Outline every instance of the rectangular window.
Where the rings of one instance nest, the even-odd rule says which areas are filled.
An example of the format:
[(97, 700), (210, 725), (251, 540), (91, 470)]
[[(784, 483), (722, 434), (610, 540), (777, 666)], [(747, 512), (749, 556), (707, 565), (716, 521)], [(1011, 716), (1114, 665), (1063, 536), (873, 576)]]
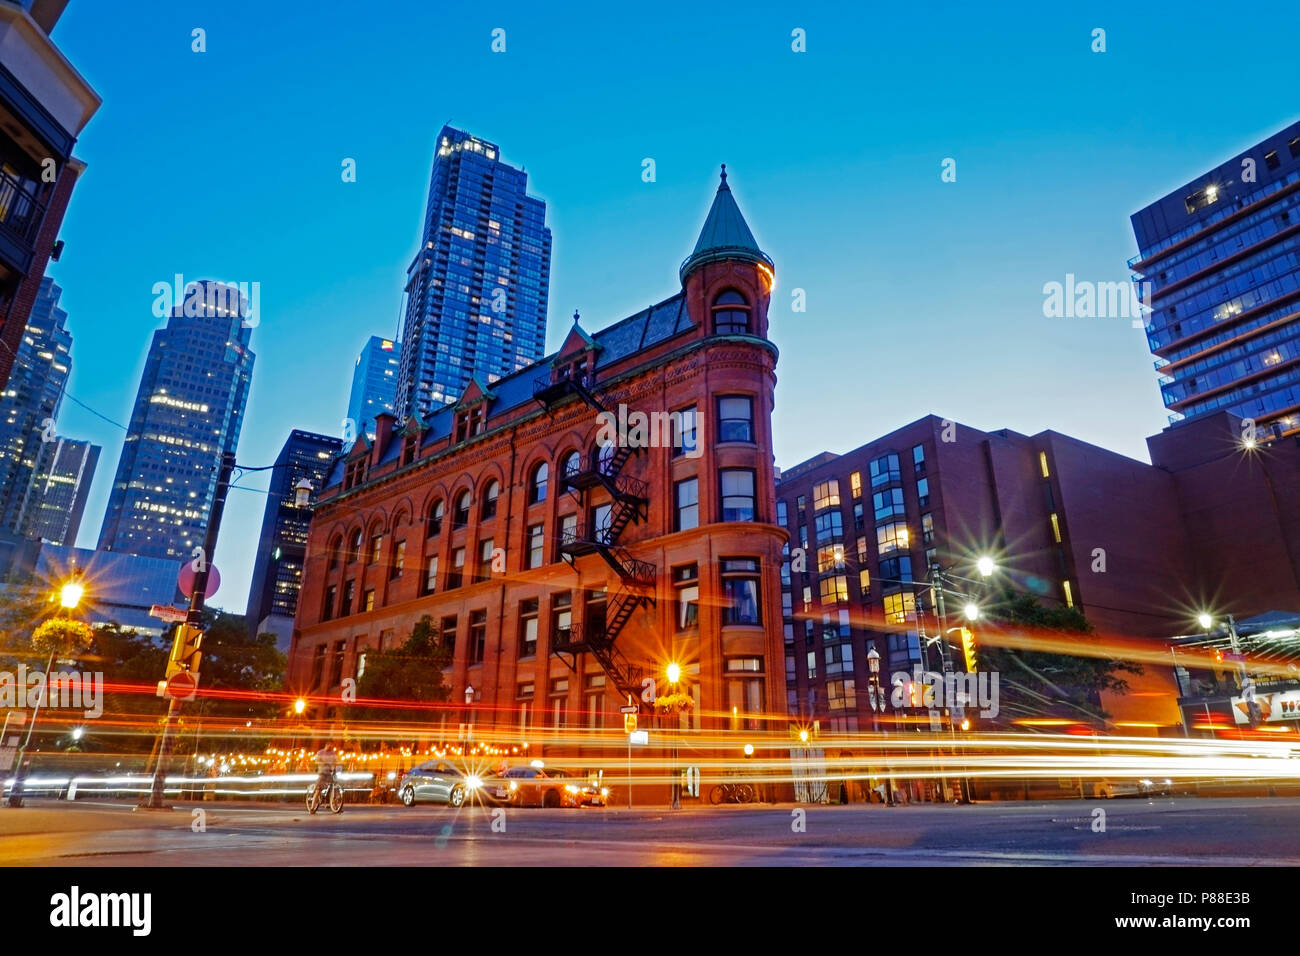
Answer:
[(819, 546), (825, 543), (843, 541), (843, 526), (841, 513), (837, 510), (832, 510), (816, 515), (814, 519), (816, 539)]
[(930, 503), (930, 494), (928, 482), (928, 478), (921, 478), (917, 483), (918, 506), (922, 508), (929, 507)]
[(568, 697), (569, 683), (567, 678), (553, 678), (550, 682), (550, 697), (551, 727), (556, 728), (562, 728), (568, 725)]
[(438, 564), (438, 555), (430, 556), (427, 564), (424, 588), (424, 594), (434, 594), (437, 588)]
[(544, 562), (544, 525), (536, 524), (528, 527), (528, 560), (527, 567), (531, 569), (541, 567)]
[(778, 524), (784, 527), (788, 524), (788, 514), (787, 503), (783, 500), (777, 502), (777, 520)]
[(323, 644), (316, 647), (314, 651), (312, 668), (311, 687), (317, 690), (325, 690), (323, 682), (325, 678), (325, 657), (327, 649), (326, 645)]
[(922, 515), (921, 521), (922, 535), (922, 543), (927, 546), (932, 545), (934, 541), (934, 526), (932, 514), (927, 513)]
[(698, 415), (696, 406), (692, 405), (681, 410), (670, 420), (675, 433), (673, 437), (673, 457), (692, 456), (698, 452)]
[(400, 578), (404, 567), (406, 542), (404, 540), (396, 543), (394, 547), (393, 563), (390, 578), (395, 579)]
[(893, 551), (908, 548), (910, 541), (908, 529), (904, 523), (894, 522), (877, 528), (877, 553), (882, 556)]
[(1266, 165), (1269, 170), (1274, 170), (1278, 168), (1280, 164), (1280, 161), (1276, 150), (1265, 153), (1265, 159)]
[(469, 627), (469, 650), (471, 663), (481, 663), (484, 659), (487, 629), (487, 610), (476, 610), (470, 612)]
[(346, 641), (337, 641), (334, 646), (334, 652), (329, 683), (327, 686), (331, 688), (341, 685), (345, 659), (346, 655)]
[(374, 589), (367, 589), (363, 595), (364, 609), (366, 612), (373, 611), (375, 604), (375, 593)]
[(699, 526), (698, 478), (691, 478), (675, 483), (675, 512), (674, 531), (688, 530)]
[(1040, 451), (1038, 454), (1039, 465), (1041, 475), (1044, 479), (1050, 477), (1050, 473), (1049, 469), (1047, 456), (1045, 451)]
[(1073, 598), (1071, 584), (1069, 580), (1062, 580), (1062, 588), (1067, 607), (1074, 608), (1074, 600)]
[(870, 594), (871, 584), (871, 578), (869, 569), (864, 568), (859, 571), (859, 587), (861, 596), (865, 597)]
[(480, 542), (478, 567), (475, 582), (482, 582), (491, 579), (494, 545), (494, 541), (491, 537)]
[(1062, 542), (1059, 519), (1057, 514), (1054, 511), (1050, 516), (1050, 520), (1054, 542), (1058, 544)]
[(727, 522), (743, 522), (755, 520), (755, 471), (746, 469), (721, 469), (719, 473), (720, 478), (722, 509), (722, 521)]
[(456, 615), (452, 615), (441, 618), (440, 635), (441, 647), (450, 654), (454, 651), (456, 641), (458, 625), (458, 620)]
[(591, 509), (591, 526), (593, 530), (593, 540), (598, 543), (608, 545), (613, 543), (612, 516), (612, 504), (603, 504)]
[(817, 679), (817, 655), (815, 650), (806, 652), (806, 657), (807, 679), (812, 680)]
[(585, 708), (586, 727), (594, 729), (599, 729), (605, 726), (604, 700), (605, 700), (606, 675), (602, 673), (585, 675)]
[(718, 399), (718, 442), (741, 442), (752, 443), (754, 439), (753, 418), (753, 403), (751, 398), (746, 396), (723, 396)]
[(923, 445), (918, 445), (913, 447), (912, 454), (914, 465), (914, 475), (920, 475), (925, 474), (926, 470), (926, 465), (925, 450)]
[(673, 576), (676, 604), (676, 630), (681, 631), (690, 630), (698, 626), (699, 593), (698, 564), (691, 564), (673, 569)]
[[(567, 545), (571, 545), (576, 539), (577, 533), (577, 514), (569, 514), (560, 516), (560, 530), (559, 539), (557, 543), (557, 548)], [(560, 560), (560, 556), (558, 550), (554, 560)]]
[(352, 613), (354, 597), (355, 597), (355, 580), (350, 580), (345, 583), (342, 604), (340, 611), (340, 616), (346, 616)]
[(838, 507), (840, 503), (838, 480), (833, 478), (814, 485), (813, 493), (814, 501), (814, 511), (820, 511), (829, 507)]
[(1291, 157), (1296, 158), (1300, 158), (1300, 137), (1295, 137), (1289, 141), (1288, 146)]
[(857, 559), (860, 564), (866, 563), (869, 558), (866, 536), (859, 536), (856, 543), (857, 553)]
[(856, 706), (855, 680), (850, 679), (839, 681), (828, 681), (826, 685), (828, 708), (832, 711), (855, 710)]
[(871, 462), (869, 468), (872, 489), (901, 481), (898, 454), (889, 454)]
[(860, 471), (853, 471), (850, 476), (851, 495), (853, 499), (859, 499), (862, 495), (862, 480)]
[(724, 594), (723, 625), (737, 624), (756, 625), (761, 624), (759, 562), (753, 558), (725, 558), (720, 559)]
[(808, 546), (808, 534), (806, 524), (801, 523), (798, 527), (798, 532), (799, 546), (806, 549)]
[(853, 519), (855, 532), (865, 530), (865, 522), (864, 507), (863, 503), (859, 502), (854, 504), (853, 509)]
[(519, 608), (520, 626), (519, 657), (530, 657), (535, 655), (537, 650), (539, 605), (539, 599), (531, 598), (520, 602)]
[(337, 602), (337, 586), (331, 585), (326, 588), (321, 620), (325, 621), (331, 620), (334, 616)]
[(897, 625), (905, 624), (909, 618), (915, 616), (915, 595), (911, 592), (902, 592), (897, 594), (886, 595), (883, 599), (884, 612), (887, 623)]
[(847, 575), (833, 575), (820, 579), (819, 583), (821, 604), (825, 605), (829, 604), (846, 603), (848, 599)]
[(570, 591), (554, 593), (551, 600), (551, 637), (552, 645), (567, 643), (570, 639), (572, 619), (572, 596)]
[(380, 560), (382, 545), (382, 535), (373, 535), (370, 542), (369, 561), (370, 564), (377, 564)]
[(819, 547), (817, 551), (818, 573), (825, 574), (834, 571), (841, 571), (845, 569), (845, 556), (843, 544), (832, 544)]
[(905, 516), (905, 511), (903, 497), (903, 491), (901, 487), (894, 487), (873, 494), (873, 501), (874, 519), (878, 521), (897, 516)]
[(525, 738), (529, 735), (535, 690), (535, 685), (531, 682), (517, 684), (516, 697), (519, 714), (519, 728), (521, 737)]
[(910, 556), (901, 556), (881, 560), (879, 570), (882, 585), (889, 585), (898, 586), (913, 582), (912, 562)]
[(446, 588), (449, 590), (460, 587), (463, 581), (464, 570), (466, 554), (466, 549), (462, 547), (454, 550), (452, 554), (452, 566), (447, 577)]

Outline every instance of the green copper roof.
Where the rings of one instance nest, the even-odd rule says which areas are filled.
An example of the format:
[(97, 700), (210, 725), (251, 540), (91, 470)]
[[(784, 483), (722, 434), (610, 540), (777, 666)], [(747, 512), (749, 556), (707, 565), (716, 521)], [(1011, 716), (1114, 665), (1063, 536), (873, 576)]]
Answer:
[(722, 165), (720, 184), (693, 253), (683, 262), (679, 275), (684, 285), (688, 275), (696, 268), (710, 262), (726, 260), (737, 260), (761, 263), (772, 269), (771, 259), (760, 249), (740, 210), (728, 185), (725, 164)]

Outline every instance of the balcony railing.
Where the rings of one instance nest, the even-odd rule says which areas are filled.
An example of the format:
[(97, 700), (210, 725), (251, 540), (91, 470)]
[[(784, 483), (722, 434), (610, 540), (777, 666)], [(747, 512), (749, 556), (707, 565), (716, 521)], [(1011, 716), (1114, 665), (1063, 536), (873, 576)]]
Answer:
[(24, 180), (0, 169), (0, 224), (17, 235), (28, 244), (34, 243), (36, 233), (43, 218), (44, 205), (31, 194), (36, 185), (29, 180)]

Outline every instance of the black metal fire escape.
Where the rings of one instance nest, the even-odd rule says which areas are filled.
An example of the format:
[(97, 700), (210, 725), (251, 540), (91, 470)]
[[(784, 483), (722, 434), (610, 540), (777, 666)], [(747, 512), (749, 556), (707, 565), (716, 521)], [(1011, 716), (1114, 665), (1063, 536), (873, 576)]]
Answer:
[[(604, 620), (572, 624), (567, 634), (554, 635), (551, 650), (560, 655), (571, 655), (566, 663), (576, 671), (576, 654), (583, 652), (593, 654), (619, 692), (639, 701), (643, 668), (628, 661), (614, 643), (638, 607), (655, 604), (656, 565), (636, 558), (617, 542), (629, 523), (648, 519), (648, 484), (621, 471), (636, 449), (625, 445), (578, 457), (559, 478), (564, 490), (575, 493), (580, 505), (585, 505), (586, 492), (602, 487), (610, 497), (608, 519), (597, 525), (584, 506), (575, 528), (563, 532), (558, 546), (562, 557), (576, 570), (576, 558), (595, 553), (618, 574), (619, 586), (607, 594)], [(548, 410), (575, 394), (599, 413), (606, 410), (584, 381), (568, 377), (553, 382), (546, 378), (535, 383), (534, 398)]]

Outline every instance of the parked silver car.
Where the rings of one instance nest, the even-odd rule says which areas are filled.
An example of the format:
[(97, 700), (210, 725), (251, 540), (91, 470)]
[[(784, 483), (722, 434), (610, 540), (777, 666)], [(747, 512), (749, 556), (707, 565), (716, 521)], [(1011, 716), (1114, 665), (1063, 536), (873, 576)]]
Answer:
[(420, 801), (443, 803), (455, 807), (461, 807), (468, 798), (482, 789), (482, 779), (474, 774), (468, 774), (445, 761), (430, 761), (413, 768), (403, 776), (397, 787), (398, 794), (403, 804), (409, 807)]

